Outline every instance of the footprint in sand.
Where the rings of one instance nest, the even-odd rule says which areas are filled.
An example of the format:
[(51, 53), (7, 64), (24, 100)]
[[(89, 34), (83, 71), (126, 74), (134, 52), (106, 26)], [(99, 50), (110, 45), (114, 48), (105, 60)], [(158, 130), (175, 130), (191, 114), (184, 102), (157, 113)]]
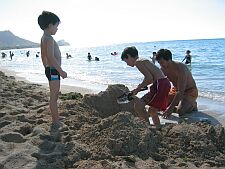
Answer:
[(11, 123), (10, 121), (5, 121), (5, 120), (1, 122), (0, 123), (0, 128), (2, 128), (7, 125)]
[(1, 139), (6, 142), (7, 142), (22, 143), (26, 141), (26, 140), (23, 136), (22, 134), (14, 132), (9, 132), (11, 133), (5, 133), (1, 135), (0, 136)]

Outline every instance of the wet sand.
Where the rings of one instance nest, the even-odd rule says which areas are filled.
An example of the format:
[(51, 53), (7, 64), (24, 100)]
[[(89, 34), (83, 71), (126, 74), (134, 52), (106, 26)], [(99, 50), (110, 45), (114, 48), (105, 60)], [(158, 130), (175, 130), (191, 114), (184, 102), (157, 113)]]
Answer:
[(48, 89), (44, 86), (25, 82), (12, 76), (7, 76), (0, 70), (0, 168), (5, 169), (35, 169), (57, 169), (88, 168), (86, 169), (137, 168), (143, 169), (152, 168), (157, 169), (200, 168), (205, 169), (209, 168), (220, 169), (225, 168), (225, 142), (224, 121), (218, 118), (220, 115), (215, 112), (205, 112), (203, 106), (200, 111), (193, 115), (200, 114), (215, 120), (210, 124), (203, 122), (183, 122), (179, 124), (167, 124), (163, 126), (161, 130), (157, 130), (146, 123), (140, 121), (133, 109), (133, 102), (119, 106), (116, 101), (116, 97), (122, 94), (127, 88), (121, 85), (113, 85), (108, 87), (106, 91), (103, 91), (97, 94), (85, 94), (89, 91), (76, 90), (79, 92), (64, 92), (60, 93), (59, 106), (60, 115), (65, 117), (58, 127), (51, 126), (51, 117), (48, 106), (49, 94)]
[[(80, 93), (83, 95), (86, 94), (93, 94), (97, 92), (95, 92), (90, 89), (80, 87), (72, 86), (65, 85), (61, 85), (60, 87), (60, 91), (63, 93), (75, 92)], [(31, 83), (30, 81), (26, 80), (26, 78), (18, 76), (15, 75), (17, 74), (13, 71), (11, 71), (7, 69), (0, 68), (0, 71), (4, 72), (4, 74), (8, 76), (12, 76), (16, 78), (14, 79), (18, 81), (23, 81), (27, 83)], [(37, 83), (40, 84), (48, 90), (48, 84), (46, 83)]]

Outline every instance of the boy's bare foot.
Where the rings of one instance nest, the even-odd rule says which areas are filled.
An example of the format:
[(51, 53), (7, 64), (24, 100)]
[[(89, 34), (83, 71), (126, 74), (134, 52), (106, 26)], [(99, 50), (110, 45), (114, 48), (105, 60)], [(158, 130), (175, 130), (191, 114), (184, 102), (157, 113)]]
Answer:
[(63, 123), (58, 120), (59, 121), (52, 122), (51, 126), (51, 130), (56, 131), (54, 130), (59, 130), (59, 128), (63, 127)]
[(150, 125), (150, 128), (155, 129), (160, 131), (162, 127), (163, 126), (159, 124), (157, 125)]

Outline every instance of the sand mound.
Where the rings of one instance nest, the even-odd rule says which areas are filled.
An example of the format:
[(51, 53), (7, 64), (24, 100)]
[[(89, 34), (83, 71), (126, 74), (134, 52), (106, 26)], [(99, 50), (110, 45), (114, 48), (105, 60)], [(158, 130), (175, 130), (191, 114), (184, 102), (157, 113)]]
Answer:
[(59, 108), (61, 115), (65, 117), (60, 128), (56, 129), (51, 127), (50, 115), (48, 105), (48, 91), (35, 84), (27, 84), (23, 82), (16, 82), (13, 77), (7, 77), (0, 72), (1, 79), (0, 106), (0, 168), (5, 169), (22, 169), (45, 169), (100, 168), (142, 168), (157, 168), (161, 169), (182, 168), (225, 168), (225, 133), (223, 127), (215, 127), (206, 123), (197, 123), (187, 124), (187, 123), (164, 125), (161, 131), (154, 129), (134, 116), (132, 102), (126, 105), (118, 105), (115, 98), (128, 89), (121, 85), (111, 85), (107, 90), (95, 95), (85, 95), (84, 97), (78, 93), (69, 93), (60, 95)]
[(92, 157), (90, 158), (97, 160), (106, 158), (111, 158), (114, 156), (124, 156), (135, 155), (142, 159), (146, 159), (152, 154), (156, 151), (156, 143), (157, 139), (155, 138), (155, 134), (150, 130), (141, 122), (137, 118), (136, 120), (131, 113), (127, 112), (121, 112), (117, 114), (104, 119), (99, 123), (84, 130), (80, 140), (90, 146), (91, 146)]
[(117, 84), (119, 85), (109, 85), (106, 91), (100, 92), (99, 94), (87, 95), (84, 96), (84, 103), (85, 103), (96, 109), (99, 113), (99, 116), (104, 118), (115, 114), (121, 111), (128, 111), (133, 113), (134, 115), (135, 113), (133, 107), (133, 101), (127, 104), (118, 104), (117, 101), (116, 102), (118, 96), (120, 96), (126, 92), (129, 91), (127, 87), (123, 85)]

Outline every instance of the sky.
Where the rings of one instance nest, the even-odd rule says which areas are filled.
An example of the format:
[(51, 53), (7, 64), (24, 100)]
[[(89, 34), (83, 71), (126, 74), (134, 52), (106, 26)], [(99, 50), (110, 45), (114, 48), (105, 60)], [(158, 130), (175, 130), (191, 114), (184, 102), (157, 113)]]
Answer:
[(36, 20), (43, 10), (51, 11), (60, 17), (61, 23), (58, 28), (58, 32), (53, 36), (56, 41), (63, 39), (68, 42), (74, 47), (88, 47), (122, 43), (143, 42), (173, 40), (225, 38), (225, 0), (0, 0), (0, 31), (9, 30), (17, 36), (35, 42), (39, 42), (43, 33)]

